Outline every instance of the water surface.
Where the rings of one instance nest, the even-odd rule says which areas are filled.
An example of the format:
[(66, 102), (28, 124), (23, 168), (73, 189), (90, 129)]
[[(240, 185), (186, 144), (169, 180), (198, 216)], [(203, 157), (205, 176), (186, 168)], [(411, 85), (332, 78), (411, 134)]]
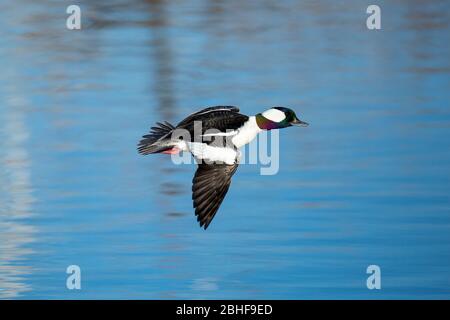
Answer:
[[(445, 1), (382, 1), (382, 31), (368, 31), (365, 24), (368, 1), (284, 1), (278, 4), (271, 1), (78, 1), (82, 9), (82, 31), (70, 31), (65, 28), (66, 10), (71, 1), (40, 1), (22, 0), (0, 4), (0, 124), (0, 298), (65, 298), (69, 299), (114, 298), (185, 299), (426, 298), (450, 298), (450, 85), (449, 4)], [(155, 121), (166, 120), (176, 122), (201, 107), (220, 104), (240, 106), (243, 113), (255, 114), (273, 105), (290, 106), (312, 125), (307, 128), (291, 128), (281, 131), (280, 169), (277, 175), (261, 177), (258, 165), (242, 165), (234, 177), (233, 185), (208, 231), (198, 228), (192, 209), (190, 189), (195, 166), (174, 166), (167, 155), (143, 157), (136, 153), (136, 143)], [(78, 264), (82, 271), (82, 290), (66, 289), (66, 266)], [(382, 290), (366, 289), (366, 268), (373, 263), (382, 269)]]

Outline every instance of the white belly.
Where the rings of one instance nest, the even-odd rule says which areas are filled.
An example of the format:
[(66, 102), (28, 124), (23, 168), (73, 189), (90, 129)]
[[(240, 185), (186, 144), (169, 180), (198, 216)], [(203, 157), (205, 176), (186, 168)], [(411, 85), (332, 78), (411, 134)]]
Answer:
[(188, 142), (187, 144), (190, 152), (198, 159), (205, 160), (209, 162), (223, 162), (227, 164), (231, 165), (235, 163), (238, 157), (238, 151), (231, 148), (218, 147), (210, 146), (204, 143), (198, 142)]

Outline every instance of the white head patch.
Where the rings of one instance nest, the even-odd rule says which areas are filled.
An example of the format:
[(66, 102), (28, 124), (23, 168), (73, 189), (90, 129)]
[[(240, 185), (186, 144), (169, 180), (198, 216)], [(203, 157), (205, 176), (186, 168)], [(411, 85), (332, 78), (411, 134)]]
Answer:
[(263, 112), (262, 115), (266, 118), (274, 122), (279, 122), (283, 121), (286, 118), (285, 113), (277, 109), (272, 108)]

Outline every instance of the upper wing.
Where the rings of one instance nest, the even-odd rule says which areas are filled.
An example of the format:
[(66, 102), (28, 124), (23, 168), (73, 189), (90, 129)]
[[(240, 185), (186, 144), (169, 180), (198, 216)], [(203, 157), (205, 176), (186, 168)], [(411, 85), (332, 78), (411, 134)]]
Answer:
[(198, 168), (194, 176), (192, 189), (193, 193), (192, 196), (195, 213), (200, 224), (205, 229), (207, 228), (218, 210), (229, 188), (231, 182), (231, 178), (239, 165), (237, 163), (232, 165), (222, 164), (209, 164), (203, 163), (198, 165)]
[(194, 122), (201, 122), (201, 135), (207, 130), (215, 129), (221, 132), (225, 132), (228, 130), (234, 130), (240, 127), (248, 120), (248, 116), (239, 113), (239, 108), (232, 106), (216, 106), (214, 107), (210, 107), (197, 112), (190, 115), (178, 124), (176, 128), (182, 128), (187, 130), (191, 133), (191, 137), (194, 133)]

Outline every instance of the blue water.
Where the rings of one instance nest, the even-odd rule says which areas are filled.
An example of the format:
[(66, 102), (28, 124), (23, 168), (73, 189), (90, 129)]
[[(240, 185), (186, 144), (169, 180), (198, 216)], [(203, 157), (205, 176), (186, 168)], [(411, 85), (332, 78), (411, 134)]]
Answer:
[[(372, 1), (254, 1), (77, 1), (82, 10), (82, 31), (67, 31), (65, 9), (72, 1), (19, 1), (1, 2), (0, 8), (0, 298), (76, 299), (107, 298), (183, 299), (434, 298), (450, 298), (450, 71), (449, 3), (445, 1), (377, 1), (382, 10), (382, 31), (369, 31), (366, 27), (366, 8)], [(240, 165), (224, 203), (207, 231), (199, 228), (193, 213), (190, 189), (195, 165), (175, 166), (167, 155), (141, 156), (136, 153), (136, 143), (156, 120), (177, 121), (206, 105), (238, 105), (244, 114), (255, 114), (274, 105), (289, 106), (311, 125), (307, 128), (291, 128), (281, 131), (280, 167), (277, 175), (261, 176), (258, 165)], [(82, 269), (81, 291), (66, 289), (66, 267), (75, 264)], [(381, 267), (381, 290), (368, 290), (366, 268), (373, 263)]]

